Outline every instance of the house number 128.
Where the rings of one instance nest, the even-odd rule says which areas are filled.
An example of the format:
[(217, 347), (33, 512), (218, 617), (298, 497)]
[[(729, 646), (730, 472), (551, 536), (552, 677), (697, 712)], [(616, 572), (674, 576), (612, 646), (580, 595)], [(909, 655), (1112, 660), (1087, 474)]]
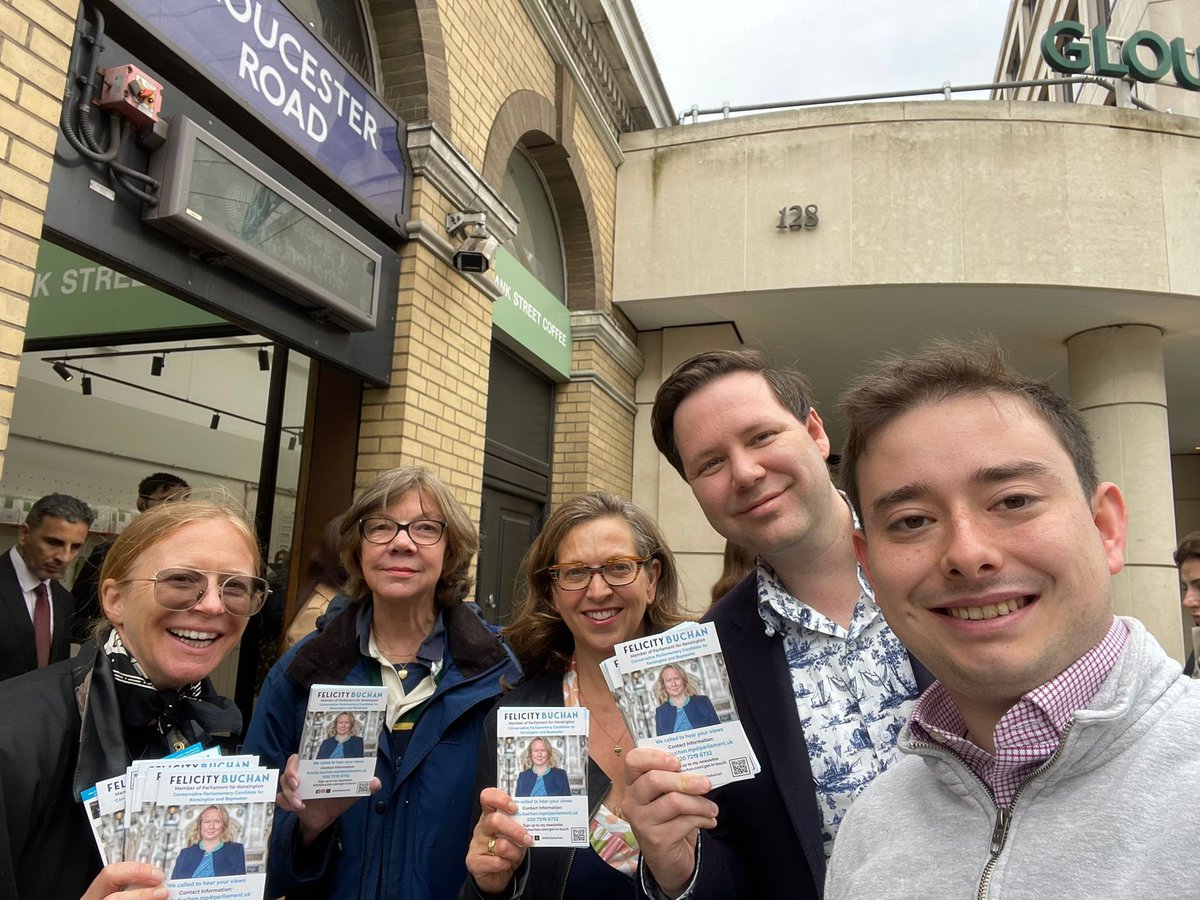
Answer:
[(779, 221), (776, 227), (780, 230), (798, 230), (805, 229), (810, 230), (816, 228), (819, 221), (817, 204), (810, 204), (805, 206), (795, 205), (779, 209)]

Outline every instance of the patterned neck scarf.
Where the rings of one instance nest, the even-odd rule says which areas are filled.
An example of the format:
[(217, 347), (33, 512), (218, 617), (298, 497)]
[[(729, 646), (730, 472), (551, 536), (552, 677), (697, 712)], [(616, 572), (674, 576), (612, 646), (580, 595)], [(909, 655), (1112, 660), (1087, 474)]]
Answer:
[(175, 752), (194, 743), (208, 743), (212, 733), (239, 733), (242, 725), (242, 715), (232, 701), (216, 694), (207, 680), (186, 685), (178, 689), (159, 689), (150, 680), (124, 645), (115, 628), (106, 640), (103, 650), (111, 666), (123, 723), (126, 729), (144, 737), (147, 751)]

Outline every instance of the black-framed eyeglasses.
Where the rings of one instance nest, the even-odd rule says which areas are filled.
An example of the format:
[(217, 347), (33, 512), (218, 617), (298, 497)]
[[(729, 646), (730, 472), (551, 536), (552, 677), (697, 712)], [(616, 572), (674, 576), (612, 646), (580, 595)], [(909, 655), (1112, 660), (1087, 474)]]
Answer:
[(362, 536), (366, 541), (377, 544), (388, 544), (401, 532), (406, 532), (414, 544), (427, 546), (437, 544), (444, 535), (447, 522), (429, 518), (418, 518), (404, 525), (388, 517), (382, 516), (370, 516), (359, 519), (359, 526)]
[(214, 572), (209, 573), (185, 567), (173, 567), (160, 570), (154, 577), (124, 579), (126, 583), (141, 582), (151, 582), (153, 586), (153, 597), (158, 605), (171, 611), (186, 611), (196, 606), (211, 587), (210, 574), (216, 581), (216, 590), (226, 612), (236, 617), (247, 618), (262, 609), (270, 592), (268, 582), (260, 577), (234, 573)]
[(632, 583), (636, 578), (641, 568), (655, 557), (651, 555), (646, 557), (619, 557), (611, 559), (598, 566), (590, 566), (580, 563), (563, 563), (550, 566), (546, 570), (561, 589), (571, 591), (584, 590), (589, 586), (594, 575), (598, 574), (611, 587), (618, 587)]

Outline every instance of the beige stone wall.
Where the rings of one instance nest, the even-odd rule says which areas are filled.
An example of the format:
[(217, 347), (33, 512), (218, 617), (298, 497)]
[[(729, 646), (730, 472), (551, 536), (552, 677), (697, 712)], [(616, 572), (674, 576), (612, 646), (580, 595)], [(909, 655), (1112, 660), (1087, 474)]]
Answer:
[(74, 0), (5, 0), (0, 3), (0, 472), (7, 442), (29, 298), (32, 288), (52, 164), (52, 159), (77, 6)]
[(594, 222), (600, 247), (601, 267), (600, 297), (596, 308), (607, 311), (612, 309), (612, 287), (613, 253), (616, 207), (616, 169), (602, 147), (591, 122), (580, 113), (574, 117), (573, 133), (576, 152), (587, 175), (590, 187)]

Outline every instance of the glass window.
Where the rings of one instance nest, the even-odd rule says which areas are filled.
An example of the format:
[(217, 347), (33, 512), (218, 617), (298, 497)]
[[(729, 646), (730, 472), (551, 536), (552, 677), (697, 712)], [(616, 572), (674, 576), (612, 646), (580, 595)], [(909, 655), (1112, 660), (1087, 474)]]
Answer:
[(565, 273), (561, 240), (555, 211), (538, 170), (519, 148), (509, 158), (501, 194), (502, 198), (519, 216), (517, 235), (504, 246), (537, 280), (565, 305), (566, 299)]
[(373, 59), (364, 11), (358, 0), (283, 0), (284, 5), (339, 54), (342, 60), (351, 68), (371, 87), (377, 88)]

